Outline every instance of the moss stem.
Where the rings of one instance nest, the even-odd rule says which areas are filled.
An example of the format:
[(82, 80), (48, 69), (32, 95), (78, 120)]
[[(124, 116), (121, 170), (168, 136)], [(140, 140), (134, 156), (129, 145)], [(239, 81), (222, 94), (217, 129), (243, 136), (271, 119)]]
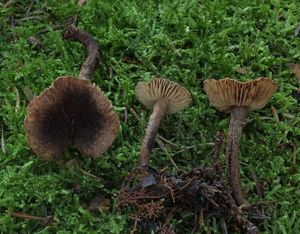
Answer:
[(228, 132), (226, 152), (227, 163), (228, 173), (228, 179), (232, 189), (234, 197), (238, 205), (247, 204), (249, 203), (244, 199), (241, 188), (240, 173), (240, 165), (239, 161), (238, 156), (239, 147), (242, 130), (245, 124), (245, 119), (248, 113), (248, 109), (241, 107), (234, 107), (231, 111), (231, 116), (229, 128)]
[(158, 129), (161, 119), (165, 116), (167, 108), (167, 102), (163, 100), (158, 100), (155, 104), (153, 108), (153, 111), (150, 117), (147, 127), (145, 136), (142, 144), (141, 153), (141, 157), (140, 164), (141, 166), (148, 165), (150, 159), (150, 155), (153, 147)]

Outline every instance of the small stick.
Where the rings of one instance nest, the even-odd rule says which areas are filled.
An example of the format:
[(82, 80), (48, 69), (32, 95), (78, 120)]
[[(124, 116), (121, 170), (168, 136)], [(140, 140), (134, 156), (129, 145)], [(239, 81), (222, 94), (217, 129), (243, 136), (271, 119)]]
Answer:
[(38, 15), (33, 15), (31, 16), (27, 16), (23, 18), (15, 19), (15, 22), (19, 25), (21, 22), (26, 21), (33, 20), (34, 19), (38, 19), (41, 17)]
[(128, 118), (128, 111), (126, 107), (124, 110), (124, 123), (127, 124)]
[(103, 179), (90, 173), (86, 171), (79, 167), (78, 168), (82, 173), (83, 174), (97, 180), (101, 180)]
[(180, 150), (181, 147), (167, 139), (158, 134), (157, 135), (158, 139), (159, 138), (170, 145), (176, 147), (174, 148), (179, 148)]
[(137, 113), (133, 108), (130, 108), (130, 111), (138, 121), (141, 121), (141, 119)]
[(138, 231), (138, 227), (137, 229), (139, 218), (136, 216), (135, 215), (133, 228), (130, 232), (130, 234), (133, 234), (137, 232)]
[(79, 79), (90, 80), (97, 60), (98, 59), (100, 58), (99, 50), (100, 48), (97, 42), (91, 35), (72, 26), (69, 26), (64, 33), (64, 38), (68, 40), (81, 42), (80, 43), (87, 49), (87, 55), (86, 59), (81, 68), (79, 76)]
[(25, 213), (17, 212), (11, 212), (11, 213), (9, 212), (10, 215), (17, 218), (20, 218), (28, 220), (32, 220), (41, 221), (45, 224), (47, 225), (50, 224), (56, 220), (54, 216), (50, 216), (42, 217), (30, 215)]

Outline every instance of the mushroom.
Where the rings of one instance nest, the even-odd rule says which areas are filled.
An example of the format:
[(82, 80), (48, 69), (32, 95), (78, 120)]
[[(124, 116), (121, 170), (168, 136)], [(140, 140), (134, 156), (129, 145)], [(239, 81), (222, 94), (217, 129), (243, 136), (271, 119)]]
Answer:
[(72, 27), (67, 30), (65, 34), (65, 38), (79, 41), (88, 49), (88, 55), (86, 60), (81, 69), (80, 74), (78, 79), (70, 76), (58, 77), (49, 88), (44, 91), (41, 95), (34, 97), (27, 107), (27, 116), (25, 120), (25, 131), (30, 145), (33, 151), (37, 154), (48, 160), (54, 160), (58, 158), (68, 146), (73, 145), (84, 154), (92, 157), (96, 157), (100, 155), (108, 149), (115, 139), (119, 129), (119, 121), (111, 103), (101, 90), (100, 88), (91, 83), (90, 79), (97, 59), (99, 55), (97, 42), (87, 33)]
[(231, 116), (227, 139), (226, 153), (227, 165), (229, 171), (228, 175), (228, 179), (233, 191), (234, 196), (238, 205), (247, 204), (247, 202), (243, 197), (241, 189), (239, 165), (238, 153), (241, 134), (243, 128), (245, 124), (245, 119), (249, 112), (254, 110), (263, 108), (276, 89), (276, 83), (268, 78), (261, 77), (261, 78), (246, 82), (240, 82), (229, 78), (218, 80), (212, 79), (204, 81), (204, 89), (208, 96), (210, 103), (219, 110), (223, 112), (230, 112)]
[(150, 154), (152, 150), (155, 140), (156, 135), (160, 121), (164, 117), (166, 113), (173, 113), (181, 111), (184, 108), (190, 104), (191, 100), (191, 96), (189, 92), (184, 88), (178, 84), (172, 81), (164, 79), (156, 78), (148, 82), (139, 82), (135, 89), (135, 93), (138, 100), (142, 103), (148, 108), (153, 108), (153, 111), (150, 117), (147, 128), (145, 136), (142, 144), (140, 166), (148, 165), (150, 158)]

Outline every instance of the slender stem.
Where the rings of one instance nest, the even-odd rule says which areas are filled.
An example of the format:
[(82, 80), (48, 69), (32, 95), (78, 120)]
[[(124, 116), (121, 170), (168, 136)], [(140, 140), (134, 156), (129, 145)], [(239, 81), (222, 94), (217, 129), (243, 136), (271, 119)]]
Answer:
[(153, 108), (153, 112), (150, 117), (147, 127), (145, 136), (142, 144), (141, 153), (141, 158), (140, 162), (141, 166), (148, 165), (150, 158), (150, 156), (155, 140), (159, 124), (162, 118), (165, 116), (167, 108), (167, 102), (163, 100), (158, 100), (155, 104)]
[(87, 55), (86, 59), (81, 68), (79, 76), (80, 79), (89, 80), (90, 80), (97, 60), (98, 59), (100, 58), (99, 50), (100, 48), (96, 40), (90, 35), (86, 32), (80, 30), (72, 26), (71, 25), (64, 33), (64, 38), (68, 40), (75, 41), (79, 41), (87, 50)]
[(241, 107), (234, 107), (231, 111), (231, 115), (230, 124), (228, 132), (227, 145), (226, 149), (227, 165), (229, 171), (228, 174), (228, 179), (230, 184), (233, 191), (233, 195), (238, 205), (247, 204), (249, 203), (243, 198), (241, 187), (240, 174), (240, 166), (238, 156), (239, 147), (240, 139), (243, 127), (245, 124), (245, 119), (248, 113), (248, 109)]

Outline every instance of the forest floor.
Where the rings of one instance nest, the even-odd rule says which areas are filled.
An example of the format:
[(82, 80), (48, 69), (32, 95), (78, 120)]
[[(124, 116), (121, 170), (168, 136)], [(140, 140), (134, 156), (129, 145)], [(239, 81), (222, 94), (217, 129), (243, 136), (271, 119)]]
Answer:
[[(240, 152), (242, 188), (250, 204), (264, 201), (267, 218), (258, 226), (262, 233), (296, 233), (300, 228), (300, 115), (299, 96), (294, 95), (299, 86), (300, 64), (300, 4), (295, 1), (229, 1), (190, 0), (182, 1), (154, 1), (88, 0), (81, 6), (75, 1), (6, 1), (0, 4), (0, 128), (1, 133), (0, 168), (0, 233), (129, 233), (133, 228), (133, 221), (128, 210), (121, 210), (116, 207), (117, 197), (124, 179), (138, 163), (142, 139), (151, 112), (135, 99), (134, 89), (137, 83), (159, 77), (175, 81), (190, 91), (192, 96), (192, 104), (180, 113), (166, 116), (159, 127), (159, 133), (163, 138), (160, 144), (155, 144), (150, 165), (169, 174), (188, 172), (194, 167), (211, 165), (216, 131), (228, 132), (229, 114), (220, 112), (211, 105), (203, 88), (203, 81), (212, 78), (219, 79), (228, 77), (243, 81), (254, 79), (258, 77), (268, 77), (277, 82), (278, 88), (265, 108), (249, 114), (241, 139)], [(85, 56), (85, 50), (79, 43), (63, 40), (61, 26), (73, 21), (79, 27), (94, 36), (100, 43), (103, 62), (97, 66), (92, 81), (98, 85), (112, 102), (120, 119), (120, 131), (111, 148), (99, 158), (94, 159), (86, 157), (73, 148), (68, 149), (62, 157), (68, 164), (46, 161), (34, 154), (29, 145), (24, 130), (24, 120), (26, 116), (26, 107), (33, 95), (38, 95), (58, 77), (68, 75), (77, 76)], [(212, 216), (205, 216), (202, 225), (197, 229), (193, 214), (183, 211), (181, 216), (171, 221), (178, 233), (222, 233), (218, 219)], [(91, 201), (105, 196), (101, 212), (91, 211)], [(30, 220), (18, 217), (25, 214), (41, 217), (51, 216), (55, 220)], [(225, 146), (221, 153), (221, 161), (225, 162)], [(262, 193), (258, 195), (256, 187), (259, 183)], [(292, 70), (287, 64), (296, 64)]]

